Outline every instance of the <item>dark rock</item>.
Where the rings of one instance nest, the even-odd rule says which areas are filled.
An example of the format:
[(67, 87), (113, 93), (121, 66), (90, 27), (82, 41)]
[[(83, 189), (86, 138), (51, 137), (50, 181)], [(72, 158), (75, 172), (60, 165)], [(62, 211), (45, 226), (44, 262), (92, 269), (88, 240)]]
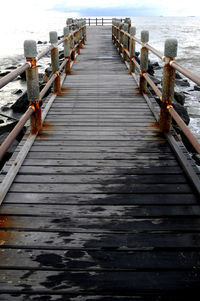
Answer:
[(47, 44), (47, 41), (44, 41), (43, 44)]
[(43, 44), (43, 42), (42, 41), (38, 41), (37, 44)]
[(154, 69), (154, 70), (158, 70), (162, 69), (162, 65), (161, 67), (158, 62), (154, 62), (153, 64), (152, 62), (152, 65)]
[(59, 53), (59, 59), (63, 59), (64, 57), (64, 51), (63, 51)]
[[(11, 107), (11, 108), (14, 112), (23, 113), (28, 109), (29, 105), (28, 96), (27, 97), (27, 92), (24, 92)], [(50, 92), (51, 94), (51, 87), (50, 87), (44, 96), (45, 98)], [(44, 88), (45, 84), (46, 83), (42, 83), (41, 85), (40, 83), (40, 91)]]
[(200, 154), (194, 153), (192, 156), (192, 157), (195, 161), (195, 162), (199, 167), (200, 165)]
[[(2, 169), (2, 168), (6, 162), (10, 159), (16, 148), (23, 137), (25, 133), (26, 129), (25, 126), (13, 142), (11, 146), (9, 148), (5, 154), (3, 158), (0, 162), (0, 169)], [(12, 122), (14, 123), (9, 123), (2, 126), (0, 126), (0, 145), (5, 140), (10, 133), (11, 130), (15, 127), (16, 123), (17, 122)]]
[(1, 111), (3, 111), (4, 112), (9, 110), (10, 108), (10, 107), (6, 105), (1, 107)]
[(184, 105), (186, 96), (185, 95), (183, 92), (174, 92), (174, 98), (179, 104)]
[(190, 121), (190, 117), (189, 116), (186, 108), (181, 105), (182, 104), (177, 103), (175, 104), (174, 102), (173, 106), (176, 111), (187, 125), (188, 125)]
[(153, 76), (154, 74), (154, 68), (152, 64), (150, 62), (148, 65), (148, 68), (147, 72), (151, 75)]
[(28, 99), (27, 92), (24, 92), (11, 107), (11, 109), (15, 112), (23, 113), (28, 109), (29, 103)]
[(22, 93), (23, 91), (21, 89), (17, 89), (13, 91), (12, 94), (17, 95)]
[(52, 73), (52, 67), (47, 67), (45, 70), (45, 75), (46, 73), (47, 77), (51, 77), (50, 76)]
[(177, 72), (176, 71), (175, 78), (178, 79), (182, 79), (182, 76)]
[(194, 88), (195, 91), (200, 91), (200, 86), (195, 85)]
[(188, 81), (189, 80), (183, 79), (185, 80), (181, 79), (177, 79), (176, 78), (175, 83), (180, 86), (189, 87), (190, 85)]
[(14, 70), (18, 67), (14, 66), (10, 66), (5, 68), (7, 69), (5, 70)]
[(159, 67), (160, 66), (158, 62), (155, 62), (151, 64), (153, 65), (151, 66), (155, 67)]
[(9, 71), (4, 71), (0, 73), (0, 77), (3, 77), (9, 74), (11, 72)]
[(150, 79), (157, 85), (161, 84), (161, 81), (155, 77), (151, 75), (149, 75)]
[(4, 123), (4, 120), (0, 119), (0, 124)]
[(136, 51), (135, 54), (135, 55), (137, 58), (140, 54), (141, 53)]
[(19, 77), (21, 79), (25, 81), (26, 81), (26, 72), (24, 72), (20, 74)]

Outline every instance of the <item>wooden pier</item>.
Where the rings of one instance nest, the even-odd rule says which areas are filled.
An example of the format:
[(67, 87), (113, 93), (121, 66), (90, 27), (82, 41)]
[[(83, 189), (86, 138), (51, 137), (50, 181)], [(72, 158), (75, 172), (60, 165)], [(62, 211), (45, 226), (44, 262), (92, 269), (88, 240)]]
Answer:
[[(87, 28), (87, 42), (72, 67), (71, 74), (66, 77), (61, 90), (55, 99), (45, 120), (42, 132), (38, 135), (9, 190), (0, 210), (0, 301), (74, 300), (112, 300), (192, 300), (195, 293), (199, 296), (200, 274), (200, 208), (197, 194), (189, 182), (167, 140), (160, 132), (153, 114), (113, 44), (112, 39), (111, 27), (104, 26)], [(26, 141), (25, 137), (11, 160), (5, 167), (1, 175), (1, 181)]]

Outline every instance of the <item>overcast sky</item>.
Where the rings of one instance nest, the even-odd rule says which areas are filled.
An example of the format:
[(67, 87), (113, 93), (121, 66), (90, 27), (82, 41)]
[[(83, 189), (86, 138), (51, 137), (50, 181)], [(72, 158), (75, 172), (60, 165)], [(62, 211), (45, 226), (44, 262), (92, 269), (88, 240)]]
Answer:
[(65, 1), (61, 0), (14, 0), (6, 0), (1, 2), (1, 17), (5, 17), (6, 14), (10, 16), (18, 14), (21, 15), (24, 11), (30, 16), (36, 12), (41, 12), (45, 10), (53, 10), (72, 13), (72, 12), (76, 13), (81, 16), (143, 16), (158, 16), (162, 15), (167, 16), (196, 16), (200, 15), (200, 1), (194, 0), (168, 0), (164, 1), (158, 0), (83, 0), (70, 1), (68, 0)]

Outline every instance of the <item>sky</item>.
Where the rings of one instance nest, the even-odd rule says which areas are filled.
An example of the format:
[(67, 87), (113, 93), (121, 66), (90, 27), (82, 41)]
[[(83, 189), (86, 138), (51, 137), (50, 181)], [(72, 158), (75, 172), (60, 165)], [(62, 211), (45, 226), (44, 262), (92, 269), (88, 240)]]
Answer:
[(46, 11), (51, 11), (64, 12), (76, 16), (161, 16), (195, 16), (200, 15), (200, 1), (194, 0), (169, 0), (165, 1), (157, 0), (83, 0), (70, 1), (56, 0), (10, 0), (6, 0), (1, 3), (0, 19), (4, 19), (9, 17), (13, 19), (17, 15), (21, 16), (25, 14), (28, 19), (38, 13)]

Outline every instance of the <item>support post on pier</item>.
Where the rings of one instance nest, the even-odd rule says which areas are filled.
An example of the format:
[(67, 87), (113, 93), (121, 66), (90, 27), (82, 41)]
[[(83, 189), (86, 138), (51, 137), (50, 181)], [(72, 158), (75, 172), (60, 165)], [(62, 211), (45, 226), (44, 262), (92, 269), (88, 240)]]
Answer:
[[(123, 60), (124, 62), (127, 61), (128, 57), (126, 51), (127, 49), (128, 51), (128, 37), (125, 33), (123, 36)], [(127, 32), (128, 34), (128, 24), (124, 24), (124, 32)]]
[(75, 60), (75, 56), (74, 41), (74, 36), (73, 31), (71, 32), (70, 41), (71, 55), (71, 60), (74, 61)]
[(51, 31), (49, 34), (50, 38), (50, 42), (54, 47), (51, 51), (51, 58), (52, 72), (57, 75), (57, 76), (54, 82), (54, 93), (60, 93), (61, 89), (60, 82), (59, 65), (59, 56), (57, 44), (58, 43), (58, 39), (57, 32), (55, 31)]
[(24, 43), (24, 54), (28, 63), (29, 63), (30, 67), (26, 70), (27, 90), (28, 98), (30, 105), (34, 107), (34, 112), (31, 116), (30, 124), (31, 130), (31, 134), (35, 134), (40, 131), (41, 131), (42, 127), (42, 122), (40, 104), (40, 96), (39, 81), (37, 63), (36, 65), (37, 49), (36, 42), (33, 40), (26, 40)]
[(123, 49), (122, 44), (123, 46), (123, 34), (121, 30), (123, 30), (124, 25), (125, 24), (121, 22), (119, 25), (120, 33), (119, 44), (120, 42), (119, 49), (119, 54), (121, 54)]
[(86, 23), (86, 19), (84, 22), (84, 45), (87, 40), (87, 34)]
[(131, 37), (129, 43), (129, 49), (130, 57), (129, 70), (130, 74), (133, 73), (135, 73), (135, 65), (133, 61), (132, 60), (134, 57), (135, 59), (135, 42), (134, 37), (136, 33), (136, 27), (130, 27), (130, 33)]
[(78, 30), (75, 35), (75, 42), (77, 45), (77, 49), (76, 49), (78, 56), (80, 53), (80, 47), (79, 43), (80, 33), (80, 24), (81, 23), (77, 22), (77, 30)]
[(67, 26), (68, 27), (64, 27), (64, 37), (66, 38), (64, 42), (64, 55), (65, 59), (69, 59), (68, 60), (65, 66), (65, 73), (69, 75), (70, 73), (71, 75), (71, 65), (70, 50), (70, 46), (69, 31), (69, 27)]
[(148, 68), (148, 50), (145, 46), (145, 45), (149, 40), (149, 32), (145, 30), (141, 32), (141, 40), (143, 44), (142, 49), (141, 47), (140, 62), (140, 67), (141, 71), (140, 76), (140, 81), (139, 86), (141, 94), (142, 93), (146, 93), (147, 89), (147, 84), (146, 79), (142, 76), (147, 72)]
[(172, 68), (170, 64), (174, 59), (177, 55), (177, 51), (178, 43), (176, 39), (167, 39), (165, 43), (164, 57), (165, 63), (163, 71), (162, 88), (162, 95), (161, 102), (162, 100), (161, 107), (159, 120), (159, 124), (161, 132), (169, 132), (171, 127), (171, 115), (170, 115), (168, 110), (172, 105), (174, 94), (175, 72), (174, 68)]

